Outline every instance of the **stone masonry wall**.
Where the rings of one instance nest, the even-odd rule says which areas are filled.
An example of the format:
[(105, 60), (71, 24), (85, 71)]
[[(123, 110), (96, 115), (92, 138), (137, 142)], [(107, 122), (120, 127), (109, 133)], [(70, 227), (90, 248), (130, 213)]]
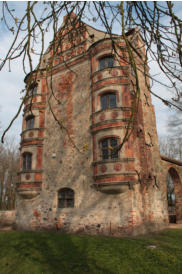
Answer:
[(7, 211), (0, 211), (0, 227), (9, 226), (13, 226), (15, 223), (16, 215), (16, 211), (14, 210), (9, 210)]
[[(67, 54), (71, 70), (57, 60), (52, 75), (54, 97), (51, 93), (50, 77), (48, 80), (49, 86), (44, 88), (44, 96), (45, 108), (39, 112), (43, 133), (40, 147), (32, 143), (32, 147), (26, 143), (22, 151), (32, 151), (34, 162), (35, 174), (41, 174), (40, 178), (35, 181), (35, 185), (39, 183), (39, 189), (27, 189), (23, 195), (18, 195), (16, 224), (18, 229), (32, 230), (49, 229), (75, 233), (79, 232), (93, 234), (99, 234), (119, 236), (124, 235), (135, 235), (165, 228), (168, 224), (168, 215), (166, 195), (166, 181), (164, 170), (168, 168), (163, 164), (159, 153), (154, 110), (151, 102), (150, 93), (146, 86), (145, 80), (141, 72), (139, 75), (141, 92), (137, 117), (130, 139), (126, 142), (119, 153), (120, 159), (111, 159), (104, 161), (101, 156), (100, 142), (103, 138), (116, 136), (120, 143), (123, 138), (131, 111), (132, 93), (132, 87), (129, 80), (135, 81), (130, 74), (130, 67), (122, 60), (115, 60), (115, 67), (99, 71), (99, 60), (102, 56), (111, 54), (111, 41), (104, 39), (91, 45), (82, 40), (84, 47), (74, 49), (78, 56)], [(64, 187), (71, 188), (74, 192), (74, 208), (58, 208), (58, 191)], [(102, 110), (100, 104), (100, 95), (108, 91), (116, 91), (117, 97), (117, 105), (116, 109)], [(103, 38), (103, 34), (94, 30), (95, 39)], [(123, 41), (121, 41), (121, 53), (127, 57)], [(40, 82), (45, 84), (44, 75), (40, 76)], [(178, 199), (178, 207), (180, 212), (180, 199)], [(111, 192), (106, 193), (106, 190), (110, 188)], [(22, 175), (23, 180), (26, 180), (26, 176)], [(27, 196), (26, 191), (32, 194)], [(85, 39), (85, 33), (81, 39)]]

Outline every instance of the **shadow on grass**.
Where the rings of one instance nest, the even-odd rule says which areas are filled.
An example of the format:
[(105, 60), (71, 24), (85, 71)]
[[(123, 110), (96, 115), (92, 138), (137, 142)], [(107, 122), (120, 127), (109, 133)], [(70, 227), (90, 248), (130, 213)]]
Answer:
[[(0, 273), (37, 273), (114, 273), (106, 270), (104, 266), (102, 267), (96, 264), (94, 258), (92, 258), (92, 250), (94, 253), (95, 243), (90, 244), (93, 245), (89, 248), (87, 236), (83, 236), (51, 233), (33, 232), (12, 232), (10, 233), (4, 233), (0, 234), (0, 246), (1, 244), (0, 255), (2, 259), (0, 262)], [(87, 254), (89, 249), (91, 255)], [(93, 242), (94, 238), (90, 241)]]
[[(170, 231), (158, 234), (153, 234), (149, 236), (144, 236), (140, 238), (120, 238), (98, 237), (83, 235), (72, 235), (56, 233), (40, 232), (18, 232), (0, 233), (0, 273), (6, 274), (11, 273), (22, 274), (51, 273), (77, 273), (81, 274), (90, 273), (122, 273), (182, 273), (182, 231)], [(153, 250), (147, 248), (148, 245), (155, 245), (158, 247)]]

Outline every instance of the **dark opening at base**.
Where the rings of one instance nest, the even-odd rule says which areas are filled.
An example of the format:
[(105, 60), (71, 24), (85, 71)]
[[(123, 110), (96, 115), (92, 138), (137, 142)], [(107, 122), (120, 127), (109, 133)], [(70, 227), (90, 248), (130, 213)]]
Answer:
[(176, 215), (169, 215), (169, 223), (176, 223)]

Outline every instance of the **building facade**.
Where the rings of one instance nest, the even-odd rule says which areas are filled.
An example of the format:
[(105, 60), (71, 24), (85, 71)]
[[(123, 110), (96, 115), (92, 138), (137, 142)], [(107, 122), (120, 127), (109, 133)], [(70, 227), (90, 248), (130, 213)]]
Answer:
[[(148, 72), (148, 67), (144, 66), (145, 54), (145, 47), (138, 30), (133, 30), (127, 33), (133, 48), (139, 49), (134, 52), (136, 58), (138, 77), (140, 85), (140, 94), (137, 111), (133, 110), (133, 105), (135, 98), (136, 77), (130, 66), (128, 54), (123, 37), (116, 35), (111, 36), (82, 23), (78, 34), (70, 26), (69, 31), (64, 29), (65, 18), (60, 32), (64, 33), (64, 38), (52, 62), (51, 72), (47, 72), (45, 68), (52, 56), (51, 46), (42, 59), (41, 67), (29, 89), (29, 97), (25, 100), (21, 140), (21, 149), (19, 182), (17, 186), (16, 223), (17, 228), (27, 230), (53, 229), (73, 233), (80, 232), (92, 234), (115, 235), (133, 235), (162, 229), (168, 226), (169, 221), (166, 178), (169, 171), (175, 182), (176, 202), (175, 214), (178, 222), (182, 221), (182, 201), (180, 197), (182, 192), (180, 179), (181, 167), (182, 163), (160, 156), (156, 128), (155, 115), (149, 88), (149, 80), (144, 77), (144, 70)], [(131, 130), (131, 134), (122, 147), (118, 150), (127, 130)], [(134, 123), (130, 125), (131, 117), (133, 111), (135, 116)], [(28, 83), (30, 77), (28, 74), (24, 82)], [(76, 15), (72, 15), (73, 21)], [(70, 43), (70, 33), (72, 38)], [(113, 50), (113, 41), (115, 46)]]

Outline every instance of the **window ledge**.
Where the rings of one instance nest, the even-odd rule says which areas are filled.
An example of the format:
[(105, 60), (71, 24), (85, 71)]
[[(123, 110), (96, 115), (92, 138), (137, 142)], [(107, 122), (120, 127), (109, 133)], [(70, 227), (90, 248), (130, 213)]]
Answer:
[(128, 118), (125, 118), (121, 119), (113, 119), (107, 120), (100, 122), (94, 124), (90, 126), (90, 129), (93, 129), (97, 127), (102, 125), (106, 125), (111, 123), (124, 122), (129, 122), (130, 119)]
[(104, 112), (106, 112), (115, 110), (119, 111), (117, 110), (126, 111), (131, 111), (131, 107), (115, 107), (113, 108), (101, 109), (101, 110), (94, 112), (91, 114), (91, 117), (94, 115)]
[(35, 170), (32, 169), (30, 170), (22, 170), (16, 174), (19, 174), (17, 175), (28, 173), (39, 173), (43, 172), (43, 169), (33, 169)]
[(135, 158), (130, 158), (132, 157), (128, 158), (121, 158), (109, 159), (105, 160), (95, 161), (92, 163), (93, 166), (101, 164), (111, 163), (120, 162), (134, 162), (135, 160)]
[(70, 207), (68, 208), (57, 208), (56, 211), (58, 214), (70, 212), (71, 213), (76, 211), (78, 209), (75, 207)]
[(129, 68), (129, 66), (112, 66), (114, 67), (109, 67), (102, 69), (100, 69), (92, 73), (91, 78), (93, 78), (97, 73), (109, 70), (115, 69), (128, 70)]
[(21, 136), (26, 132), (28, 132), (34, 130), (39, 131), (40, 130), (44, 130), (46, 128), (43, 128), (39, 127), (41, 128), (37, 128), (27, 129), (23, 130), (20, 135)]

